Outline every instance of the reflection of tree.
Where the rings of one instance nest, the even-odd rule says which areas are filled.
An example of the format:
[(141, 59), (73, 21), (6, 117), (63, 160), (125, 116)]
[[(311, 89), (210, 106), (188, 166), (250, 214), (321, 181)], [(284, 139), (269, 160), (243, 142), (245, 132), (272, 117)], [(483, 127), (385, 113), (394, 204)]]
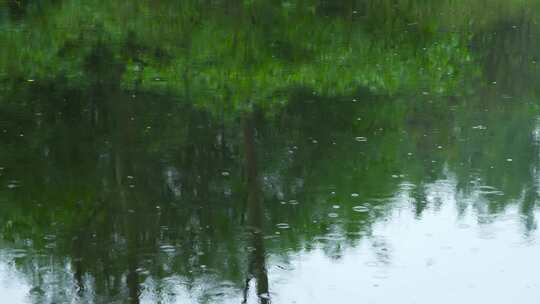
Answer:
[(264, 243), (264, 210), (257, 165), (254, 123), (251, 117), (247, 117), (244, 121), (244, 145), (245, 161), (247, 180), (247, 211), (249, 234), (250, 241), (248, 249), (249, 253), (248, 262), (248, 275), (244, 292), (244, 303), (247, 303), (247, 297), (250, 281), (256, 279), (256, 288), (257, 294), (262, 304), (270, 303), (269, 296), (269, 292), (268, 279), (266, 267), (266, 253)]
[[(56, 32), (59, 45), (34, 49), (35, 53), (27, 54), (27, 36), (19, 36), (19, 31), (4, 31), (13, 42), (0, 57), (20, 50), (32, 60), (1, 61), (0, 66), (19, 71), (22, 78), (33, 68), (41, 79), (32, 83), (13, 83), (1, 96), (0, 125), (11, 132), (0, 135), (2, 166), (8, 167), (0, 179), (4, 187), (12, 178), (21, 180), (22, 189), (0, 191), (2, 201), (8, 202), (0, 218), (2, 237), (11, 245), (38, 254), (16, 259), (17, 267), (31, 279), (38, 303), (51, 293), (60, 303), (70, 296), (46, 289), (50, 282), (41, 277), (46, 268), (67, 291), (74, 285), (80, 299), (127, 299), (136, 304), (147, 278), (162, 287), (157, 293), (167, 293), (167, 279), (180, 276), (190, 292), (197, 292), (199, 279), (215, 275), (218, 281), (229, 280), (238, 291), (255, 281), (259, 300), (268, 304), (267, 255), (312, 248), (332, 232), (331, 254), (339, 258), (342, 250), (370, 232), (371, 226), (393, 209), (384, 198), (399, 192), (402, 178), (414, 186), (410, 194), (417, 217), (434, 204), (428, 200), (430, 186), (445, 178), (445, 171), (456, 175), (455, 194), (473, 198), (485, 184), (504, 192), (504, 196), (487, 196), (482, 212), (497, 214), (518, 203), (527, 233), (536, 228), (538, 150), (530, 140), (535, 106), (516, 104), (484, 114), (483, 109), (500, 100), (473, 91), (462, 107), (461, 90), (452, 90), (461, 78), (447, 73), (461, 67), (469, 52), (460, 35), (438, 35), (425, 15), (415, 26), (417, 12), (438, 11), (435, 4), (427, 10), (399, 10), (368, 1), (320, 2), (313, 14), (299, 6), (294, 13), (268, 3), (247, 8), (239, 1), (227, 1), (229, 15), (210, 10), (210, 15), (186, 1), (181, 10), (173, 10), (165, 0), (154, 7), (165, 16), (154, 28), (171, 30), (155, 33), (144, 19), (129, 19), (125, 37), (121, 21), (88, 23), (86, 28), (31, 27), (32, 37)], [(535, 47), (529, 35), (530, 19), (519, 19), (518, 38), (507, 32), (492, 38), (489, 27), (477, 35), (487, 55), (479, 55), (481, 63), (497, 75), (520, 72)], [(248, 114), (240, 124), (243, 106), (236, 103), (249, 93), (267, 113), (265, 124), (255, 127), (255, 117)], [(276, 241), (264, 241), (265, 224), (291, 223)], [(68, 23), (77, 6), (65, 5), (43, 18)], [(413, 93), (424, 87), (444, 87), (449, 99)], [(93, 9), (104, 14), (129, 13), (111, 3)], [(245, 202), (249, 239), (238, 238), (245, 231), (240, 225)], [(338, 221), (327, 217), (332, 204), (340, 204)], [(244, 164), (247, 179), (234, 169)], [(516, 85), (515, 77), (507, 77), (508, 86)], [(355, 213), (353, 207), (366, 208), (369, 212)], [(355, 141), (356, 136), (367, 136), (368, 142)], [(379, 243), (380, 253), (386, 252), (387, 244)], [(472, 129), (481, 123), (488, 130)], [(56, 237), (46, 244), (44, 235)], [(357, 8), (362, 19), (350, 13)], [(146, 3), (133, 5), (144, 11)], [(528, 85), (527, 76), (517, 84)], [(203, 101), (196, 111), (192, 104)], [(513, 50), (520, 61), (513, 62)], [(392, 258), (381, 253), (383, 261)], [(511, 166), (504, 160), (512, 156)], [(44, 256), (54, 261), (38, 260)]]

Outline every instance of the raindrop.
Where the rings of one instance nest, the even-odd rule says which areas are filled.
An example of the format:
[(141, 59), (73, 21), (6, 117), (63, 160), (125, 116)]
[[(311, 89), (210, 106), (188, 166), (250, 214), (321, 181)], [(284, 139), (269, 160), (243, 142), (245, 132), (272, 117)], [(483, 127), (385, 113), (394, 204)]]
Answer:
[(355, 140), (358, 142), (367, 142), (367, 138), (365, 137), (364, 137), (358, 136), (360, 137), (356, 137)]
[(259, 293), (259, 298), (268, 300), (269, 298), (270, 300), (270, 295), (267, 293), (261, 293), (260, 295)]
[(353, 193), (352, 192), (351, 197), (359, 197), (359, 194), (357, 193)]
[(337, 218), (338, 216), (338, 214), (336, 213), (328, 213), (328, 217), (333, 218)]
[(338, 205), (333, 205), (332, 208), (334, 209), (338, 209), (341, 207)]
[(362, 206), (358, 205), (360, 206), (355, 206), (351, 209), (356, 212), (363, 213), (370, 211), (368, 210), (370, 209), (365, 206)]
[(511, 158), (507, 158), (506, 160), (507, 162), (511, 162), (514, 160)]
[(224, 171), (220, 174), (225, 177), (230, 176), (230, 173), (226, 171)]
[(290, 227), (291, 226), (287, 223), (280, 223), (276, 224), (276, 227), (279, 229), (289, 229)]
[(7, 187), (11, 189), (14, 188), (18, 187), (20, 186), (20, 182), (17, 180), (10, 180)]
[(167, 253), (171, 253), (175, 252), (175, 247), (171, 245), (161, 245), (160, 248), (163, 252)]

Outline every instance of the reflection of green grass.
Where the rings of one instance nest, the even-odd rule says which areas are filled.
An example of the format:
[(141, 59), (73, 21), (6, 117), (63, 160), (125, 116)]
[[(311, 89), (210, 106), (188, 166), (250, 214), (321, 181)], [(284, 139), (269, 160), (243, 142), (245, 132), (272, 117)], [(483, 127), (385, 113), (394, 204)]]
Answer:
[[(238, 114), (254, 105), (273, 115), (256, 127), (261, 177), (269, 177), (269, 188), (264, 190), (266, 224), (264, 234), (274, 233), (278, 222), (287, 222), (291, 228), (266, 242), (269, 255), (312, 248), (331, 231), (338, 231), (344, 242), (353, 243), (370, 233), (371, 225), (392, 211), (390, 200), (375, 200), (396, 194), (403, 179), (417, 186), (411, 196), (418, 216), (428, 206), (424, 186), (444, 177), (444, 169), (456, 174), (458, 192), (467, 195), (474, 192), (469, 179), (474, 175), (507, 195), (491, 199), (488, 212), (498, 213), (521, 198), (523, 193), (534, 198), (520, 204), (523, 215), (533, 219), (537, 150), (529, 140), (536, 108), (525, 104), (481, 117), (470, 115), (470, 103), (483, 103), (492, 86), (457, 101), (444, 98), (465, 95), (476, 85), (466, 81), (482, 75), (477, 61), (490, 50), (471, 51), (468, 44), (497, 23), (497, 16), (481, 11), (480, 1), (453, 1), (453, 13), (438, 15), (451, 10), (443, 1), (412, 5), (417, 1), (398, 1), (400, 10), (391, 9), (390, 1), (366, 1), (368, 12), (349, 21), (346, 9), (327, 18), (314, 1), (305, 0), (305, 9), (290, 6), (276, 7), (256, 2), (254, 7), (238, 5), (225, 14), (223, 8), (205, 8), (188, 1), (143, 1), (128, 4), (117, 1), (69, 1), (59, 5), (46, 5), (28, 14), (21, 24), (1, 20), (0, 40), (7, 46), (0, 54), (0, 77), (11, 95), (1, 92), (0, 97), (13, 103), (3, 104), (2, 127), (11, 130), (24, 125), (24, 138), (14, 133), (1, 136), (4, 145), (0, 155), (8, 169), (0, 181), (16, 178), (23, 180), (21, 189), (0, 191), (0, 201), (6, 205), (0, 218), (2, 237), (13, 244), (54, 257), (38, 265), (33, 254), (17, 261), (17, 266), (35, 281), (35, 286), (47, 286), (39, 277), (44, 268), (62, 277), (65, 265), (81, 259), (82, 271), (96, 281), (95, 294), (122, 298), (125, 287), (108, 287), (108, 281), (121, 281), (130, 270), (129, 258), (145, 271), (141, 278), (161, 279), (180, 274), (192, 283), (204, 273), (201, 264), (239, 286), (243, 283), (246, 257), (244, 206), (246, 188), (242, 170), (244, 156)], [(173, 166), (182, 174), (183, 197), (171, 198), (164, 172)], [(518, 14), (523, 1), (491, 1), (511, 19)], [(160, 250), (162, 243), (178, 246), (173, 256)], [(370, 213), (354, 213), (352, 206), (367, 203)], [(192, 109), (191, 103), (209, 111), (227, 115), (217, 116)], [(71, 278), (61, 277), (58, 285), (71, 289)], [(486, 132), (469, 129), (480, 122), (489, 126)], [(46, 235), (56, 235), (53, 248), (47, 248)], [(281, 200), (298, 199), (300, 205), (280, 205)], [(469, 104), (449, 113), (450, 103)], [(499, 65), (498, 75), (506, 76), (508, 65)], [(126, 175), (135, 177), (136, 187), (130, 189)], [(174, 101), (179, 98), (187, 104), (180, 111)], [(366, 144), (355, 141), (356, 136), (367, 136)], [(118, 89), (137, 91), (136, 98)], [(339, 212), (339, 218), (328, 218), (328, 212)], [(227, 178), (219, 174), (223, 168), (231, 172)], [(510, 156), (515, 159), (511, 167), (504, 160)], [(8, 168), (12, 162), (28, 165)], [(35, 83), (16, 83), (33, 78)], [(285, 194), (278, 199), (276, 188)]]
[[(401, 15), (388, 8), (368, 18), (360, 17), (349, 20), (345, 17), (356, 7), (364, 7), (362, 1), (342, 11), (342, 16), (323, 18), (317, 1), (311, 1), (303, 6), (272, 6), (257, 2), (250, 5), (239, 4), (229, 9), (229, 13), (189, 1), (180, 4), (140, 2), (136, 4), (126, 4), (96, 1), (84, 4), (77, 1), (67, 1), (61, 7), (45, 5), (39, 12), (31, 12), (22, 24), (4, 24), (0, 39), (8, 46), (0, 58), (0, 74), (4, 77), (26, 79), (53, 79), (60, 76), (69, 84), (76, 87), (84, 86), (93, 81), (90, 58), (96, 47), (110, 49), (110, 54), (102, 64), (119, 63), (123, 66), (121, 85), (127, 89), (167, 91), (190, 97), (192, 102), (211, 109), (241, 110), (255, 103), (265, 108), (285, 101), (275, 93), (280, 90), (299, 86), (308, 87), (318, 94), (327, 95), (349, 94), (359, 87), (366, 87), (377, 93), (390, 94), (405, 90), (423, 90), (438, 94), (453, 94), (472, 72), (467, 36), (453, 33), (442, 34), (418, 13), (412, 11)], [(410, 21), (419, 17), (422, 24), (407, 27)], [(374, 26), (387, 23), (391, 19), (392, 25), (374, 30)], [(418, 7), (420, 12), (429, 10), (427, 5)]]

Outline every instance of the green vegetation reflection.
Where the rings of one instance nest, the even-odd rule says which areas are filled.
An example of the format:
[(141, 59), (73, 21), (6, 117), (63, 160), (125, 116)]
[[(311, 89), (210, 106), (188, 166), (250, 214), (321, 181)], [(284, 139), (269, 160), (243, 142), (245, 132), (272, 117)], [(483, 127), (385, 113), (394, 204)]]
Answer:
[(444, 202), (432, 189), (441, 185), (455, 197), (460, 213), (474, 207), (480, 221), (487, 224), (510, 208), (520, 209), (525, 237), (537, 227), (534, 214), (538, 193), (538, 72), (537, 5), (526, 1), (492, 1), (488, 9), (482, 1), (278, 1), (140, 1), (133, 3), (113, 1), (8, 1), (0, 8), (0, 140), (3, 148), (0, 152), (0, 225), (2, 253), (31, 284), (30, 298), (34, 303), (62, 303), (77, 298), (82, 302), (138, 302), (144, 296), (163, 302), (173, 302), (180, 286), (200, 302), (216, 302), (232, 292), (246, 298), (254, 282), (260, 303), (270, 303), (271, 293), (267, 269), (270, 257), (286, 264), (291, 253), (322, 248), (330, 258), (339, 259), (345, 249), (371, 239), (373, 224), (391, 217), (397, 204), (405, 202), (417, 218)]

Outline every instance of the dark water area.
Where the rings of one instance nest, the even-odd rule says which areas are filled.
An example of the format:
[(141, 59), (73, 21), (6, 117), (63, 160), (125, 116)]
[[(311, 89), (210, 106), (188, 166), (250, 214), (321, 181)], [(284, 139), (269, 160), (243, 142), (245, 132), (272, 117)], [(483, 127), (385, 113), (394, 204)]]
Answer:
[(537, 258), (540, 251), (538, 224), (540, 191), (540, 72), (537, 62), (540, 51), (539, 5), (533, 1), (415, 1), (411, 0), (175, 1), (55, 1), (3, 0), (0, 5), (0, 303), (12, 303), (536, 303), (540, 302)]

